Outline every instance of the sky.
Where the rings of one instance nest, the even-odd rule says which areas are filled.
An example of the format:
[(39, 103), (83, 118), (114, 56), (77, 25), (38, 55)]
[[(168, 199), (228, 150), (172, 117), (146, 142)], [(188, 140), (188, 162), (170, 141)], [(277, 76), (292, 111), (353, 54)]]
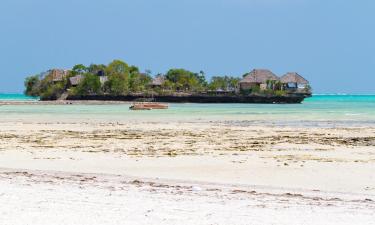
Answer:
[(70, 68), (76, 64), (107, 64), (114, 59), (120, 59), (143, 70), (150, 69), (153, 74), (164, 73), (171, 68), (183, 68), (193, 71), (203, 70), (208, 77), (220, 75), (240, 76), (255, 68), (267, 68), (280, 76), (288, 72), (297, 72), (309, 80), (315, 93), (334, 93), (375, 94), (375, 1), (369, 0), (132, 0), (0, 0), (0, 93), (22, 93), (24, 77), (45, 71), (51, 68)]

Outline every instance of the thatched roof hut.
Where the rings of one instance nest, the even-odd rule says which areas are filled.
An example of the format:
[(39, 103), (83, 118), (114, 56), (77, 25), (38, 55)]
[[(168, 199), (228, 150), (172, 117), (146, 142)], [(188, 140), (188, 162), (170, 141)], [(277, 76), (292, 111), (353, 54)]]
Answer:
[(267, 82), (269, 80), (279, 80), (279, 77), (278, 77), (268, 69), (254, 69), (243, 78), (240, 82), (241, 83), (250, 83), (263, 84)]
[(69, 78), (70, 82), (72, 86), (76, 86), (80, 84), (79, 83), (83, 80), (84, 76), (82, 75), (76, 75), (76, 76)]
[(165, 80), (165, 76), (163, 75), (157, 75), (152, 81), (151, 86), (162, 86), (164, 84)]
[(281, 82), (285, 84), (292, 83), (301, 84), (305, 85), (309, 84), (309, 81), (308, 81), (300, 75), (298, 73), (294, 72), (289, 72), (280, 78)]
[(53, 69), (49, 71), (49, 73), (52, 77), (53, 82), (56, 82), (63, 81), (63, 79), (67, 76), (68, 72), (68, 70), (58, 69)]

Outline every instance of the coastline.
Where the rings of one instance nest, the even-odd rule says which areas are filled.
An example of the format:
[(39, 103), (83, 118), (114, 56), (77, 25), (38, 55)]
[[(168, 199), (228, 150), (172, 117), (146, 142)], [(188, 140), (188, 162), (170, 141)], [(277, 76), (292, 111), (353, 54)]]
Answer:
[[(273, 224), (292, 225), (309, 224), (372, 224), (375, 219), (375, 178), (373, 174), (375, 167), (375, 125), (370, 122), (357, 126), (345, 120), (339, 125), (338, 115), (326, 126), (321, 126), (321, 118), (327, 118), (325, 114), (320, 117), (310, 116), (311, 121), (306, 125), (305, 109), (312, 114), (311, 105), (255, 105), (231, 104), (228, 111), (221, 111), (229, 105), (180, 104), (172, 105), (170, 110), (146, 112), (130, 112), (126, 102), (74, 102), (71, 108), (66, 101), (58, 102), (12, 102), (0, 108), (6, 116), (0, 117), (0, 188), (1, 218), (10, 221), (12, 225), (24, 223), (30, 217), (36, 225), (54, 219), (55, 224), (89, 224), (93, 223), (110, 224), (120, 224), (125, 221), (141, 224), (183, 224), (179, 218), (194, 224), (247, 224), (252, 220), (254, 225)], [(279, 124), (278, 120), (286, 122), (291, 111), (300, 113), (288, 119), (300, 125)], [(7, 205), (13, 199), (17, 199), (17, 204)], [(358, 120), (357, 115), (348, 117)]]
[[(216, 182), (304, 189), (317, 189), (325, 191), (371, 194), (375, 194), (375, 181), (370, 172), (375, 168), (375, 159), (372, 146), (375, 142), (375, 127), (349, 128), (305, 128), (258, 126), (244, 127), (233, 124), (224, 126), (217, 122), (179, 122), (129, 121), (123, 124), (103, 121), (92, 121), (88, 123), (83, 120), (50, 121), (44, 123), (40, 120), (33, 122), (29, 121), (1, 122), (1, 155), (0, 160), (2, 167), (18, 169), (34, 169), (89, 173), (104, 173), (164, 179)], [(362, 177), (355, 176), (362, 173)]]
[(22, 105), (116, 105), (127, 104), (131, 104), (131, 102), (127, 101), (110, 101), (90, 100), (61, 100), (43, 101), (37, 100), (33, 101), (15, 100), (10, 101), (8, 100), (0, 100), (0, 106), (3, 105), (11, 105), (9, 106), (15, 105), (13, 106)]
[(151, 101), (169, 103), (230, 103), (234, 104), (236, 103), (259, 104), (297, 104), (301, 103), (304, 99), (312, 96), (304, 94), (291, 94), (283, 96), (269, 95), (217, 95), (195, 94), (183, 95), (157, 95), (153, 96), (145, 95), (126, 95), (122, 96), (100, 95), (74, 96), (68, 96), (66, 100), (90, 100), (99, 101), (97, 100), (106, 101), (126, 101), (130, 102), (143, 101)]

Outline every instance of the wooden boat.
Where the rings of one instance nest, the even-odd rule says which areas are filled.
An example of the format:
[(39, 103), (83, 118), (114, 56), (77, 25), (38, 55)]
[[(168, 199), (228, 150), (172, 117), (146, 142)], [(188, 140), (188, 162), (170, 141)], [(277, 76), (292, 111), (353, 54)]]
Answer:
[(167, 109), (169, 108), (167, 104), (155, 103), (133, 103), (130, 107), (131, 110), (144, 110), (161, 109)]

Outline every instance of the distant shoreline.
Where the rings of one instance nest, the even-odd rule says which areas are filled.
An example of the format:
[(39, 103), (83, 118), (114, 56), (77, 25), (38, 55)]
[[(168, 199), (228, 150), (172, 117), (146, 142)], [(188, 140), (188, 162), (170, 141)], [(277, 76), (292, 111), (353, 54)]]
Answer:
[(47, 101), (43, 101), (37, 100), (33, 101), (23, 100), (0, 100), (0, 106), (5, 105), (112, 105), (127, 104), (131, 104), (131, 102), (121, 101), (105, 101), (85, 100), (65, 100)]
[[(281, 96), (273, 95), (250, 95), (246, 96), (240, 95), (232, 95), (224, 94), (220, 95), (200, 94), (188, 94), (180, 93), (182, 94), (170, 95), (158, 95), (154, 96), (150, 95), (90, 95), (76, 96), (78, 95), (67, 96), (63, 99), (55, 99), (37, 98), (33, 99), (26, 96), (22, 100), (21, 96), (12, 98), (6, 97), (2, 99), (0, 95), (0, 105), (18, 104), (27, 104), (31, 105), (36, 104), (58, 105), (67, 104), (116, 104), (136, 102), (153, 102), (176, 103), (225, 103), (262, 104), (298, 104), (304, 101), (305, 98), (311, 97), (311, 95), (299, 94), (290, 94)], [(34, 103), (36, 102), (44, 102), (42, 103)]]
[(218, 95), (196, 94), (194, 95), (191, 94), (187, 95), (158, 95), (154, 96), (144, 95), (122, 95), (118, 96), (108, 95), (96, 95), (74, 96), (68, 96), (66, 100), (76, 100), (80, 101), (83, 100), (106, 101), (114, 101), (137, 102), (149, 102), (180, 103), (237, 103), (260, 104), (297, 104), (301, 103), (304, 99), (310, 97), (309, 95), (299, 94), (292, 94), (284, 96), (268, 95), (251, 95), (247, 96), (239, 95)]

